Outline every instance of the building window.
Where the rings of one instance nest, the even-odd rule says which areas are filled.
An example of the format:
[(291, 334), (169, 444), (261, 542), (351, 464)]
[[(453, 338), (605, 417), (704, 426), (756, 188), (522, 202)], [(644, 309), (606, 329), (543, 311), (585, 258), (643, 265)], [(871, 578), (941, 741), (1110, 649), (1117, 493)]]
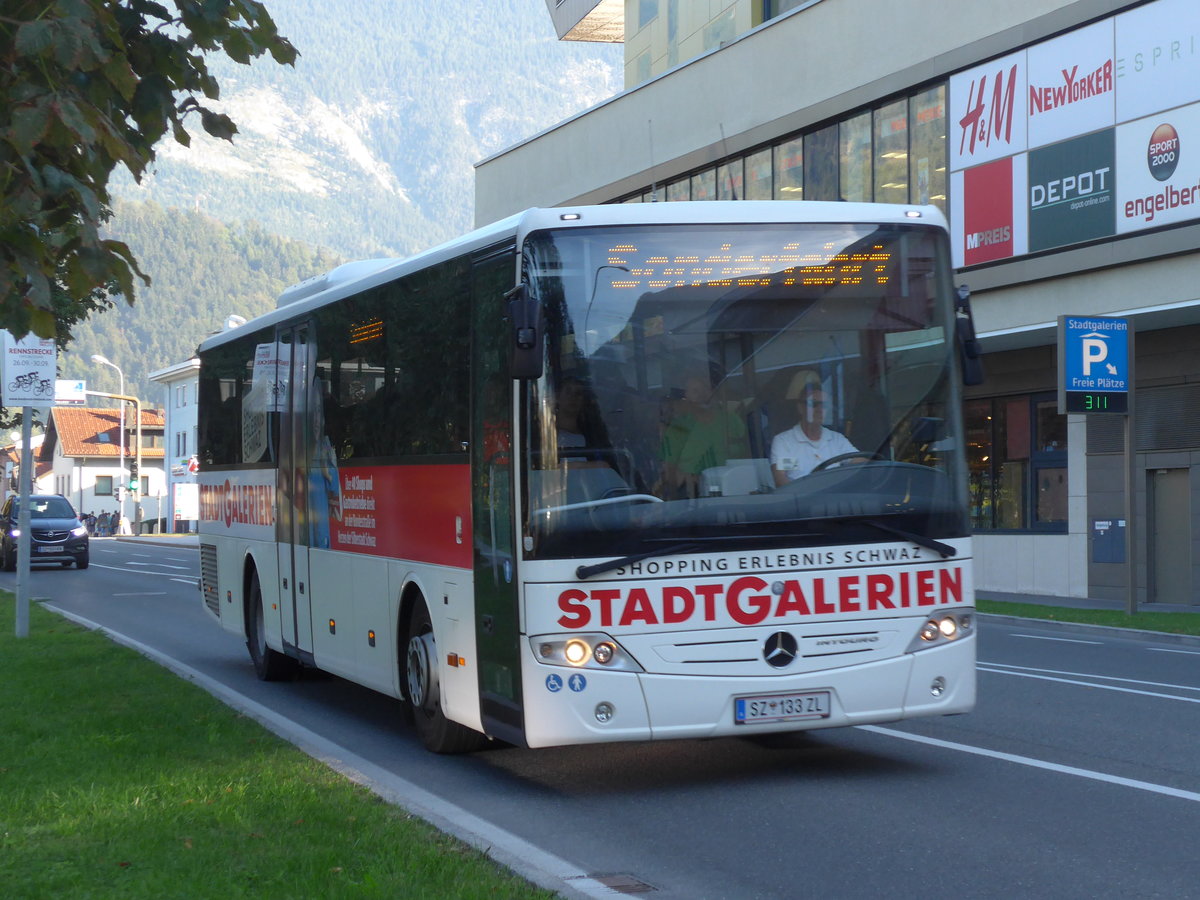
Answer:
[(874, 112), (874, 198), (875, 202), (909, 203), (908, 178), (908, 104), (905, 99), (877, 108)]
[(638, 0), (638, 29), (640, 30), (650, 23), (658, 14), (658, 0)]
[(667, 198), (668, 202), (684, 201), (690, 200), (690, 178), (686, 177), (670, 183), (667, 188)]
[(839, 161), (839, 143), (838, 126), (835, 124), (805, 135), (803, 151), (803, 171), (804, 199), (809, 200), (836, 201), (840, 198), (838, 187)]
[(745, 161), (745, 190), (744, 199), (751, 200), (769, 200), (773, 198), (772, 185), (772, 153), (769, 148), (750, 154)]
[(95, 482), (94, 491), (95, 496), (113, 496), (113, 476), (109, 475), (98, 475)]
[(744, 162), (740, 157), (718, 166), (717, 170), (718, 200), (733, 200), (746, 199), (744, 183)]
[(872, 116), (869, 111), (841, 121), (839, 128), (839, 160), (840, 182), (838, 199), (857, 202), (869, 202), (872, 198)]
[(187, 457), (187, 432), (177, 432), (175, 436), (176, 440), (175, 451), (175, 456), (182, 459)]
[(803, 200), (803, 168), (804, 154), (802, 138), (792, 138), (773, 147), (774, 167), (774, 199), (783, 200)]
[(916, 203), (937, 205), (945, 214), (947, 210), (947, 188), (946, 184), (947, 158), (945, 102), (945, 84), (914, 94), (910, 106), (910, 120), (911, 146), (909, 158), (910, 183), (913, 187), (911, 200)]
[(187, 385), (181, 385), (176, 387), (176, 408), (181, 408), (187, 405)]
[(716, 188), (716, 169), (708, 169), (692, 176), (691, 181), (691, 199), (700, 201), (713, 200), (717, 199)]
[(964, 403), (965, 412), (972, 526), (978, 532), (1003, 531), (1066, 532), (1068, 515), (1066, 417), (1057, 413), (1057, 400), (1051, 393), (975, 400)]

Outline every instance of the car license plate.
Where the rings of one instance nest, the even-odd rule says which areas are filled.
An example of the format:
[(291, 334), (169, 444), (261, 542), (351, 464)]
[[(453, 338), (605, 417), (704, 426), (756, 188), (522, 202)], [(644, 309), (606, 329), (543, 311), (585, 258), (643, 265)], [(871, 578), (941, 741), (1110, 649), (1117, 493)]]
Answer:
[(41, 546), (37, 548), (39, 553), (62, 553), (65, 549), (61, 546)]
[(750, 724), (797, 720), (819, 719), (829, 717), (831, 704), (829, 690), (809, 692), (751, 696), (735, 698), (735, 724)]

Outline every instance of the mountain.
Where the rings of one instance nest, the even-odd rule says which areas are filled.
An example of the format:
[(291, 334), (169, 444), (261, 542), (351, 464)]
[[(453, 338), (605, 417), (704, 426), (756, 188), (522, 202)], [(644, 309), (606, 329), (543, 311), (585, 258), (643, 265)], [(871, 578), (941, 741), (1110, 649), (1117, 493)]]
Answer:
[(139, 185), (127, 177), (113, 180), (116, 215), (106, 232), (128, 243), (154, 284), (138, 288), (136, 307), (120, 307), (78, 327), (71, 351), (59, 360), (62, 378), (86, 378), (93, 389), (116, 390), (116, 373), (87, 362), (97, 352), (123, 367), (127, 388), (156, 403), (162, 392), (145, 378), (149, 372), (188, 358), (199, 341), (234, 313), (249, 317), (268, 310), (283, 288), (347, 259), (409, 255), (469, 230), (473, 221), (473, 163), (616, 93), (620, 82), (621, 46), (558, 42), (543, 0), (466, 0), (453, 4), (406, 0), (266, 0), (273, 18), (301, 54), (294, 69), (261, 60), (246, 68), (216, 57), (209, 62), (223, 89), (218, 107), (232, 115), (240, 130), (232, 144), (204, 136), (196, 122), (190, 149), (165, 140), (159, 147), (157, 163)]
[(224, 221), (257, 221), (278, 234), (325, 246), (349, 258), (408, 254), (469, 230), (472, 221), (473, 163), (617, 92), (619, 81), (619, 46), (558, 42), (542, 0), (472, 0), (451, 4), (409, 0), (267, 0), (274, 19), (302, 53), (294, 69), (259, 60), (250, 68), (215, 59), (212, 66), (222, 85), (221, 107), (233, 117), (241, 132), (232, 144), (197, 134), (190, 149), (164, 141), (156, 168), (140, 187), (125, 182), (120, 192), (129, 199), (148, 197), (166, 206), (201, 210)]

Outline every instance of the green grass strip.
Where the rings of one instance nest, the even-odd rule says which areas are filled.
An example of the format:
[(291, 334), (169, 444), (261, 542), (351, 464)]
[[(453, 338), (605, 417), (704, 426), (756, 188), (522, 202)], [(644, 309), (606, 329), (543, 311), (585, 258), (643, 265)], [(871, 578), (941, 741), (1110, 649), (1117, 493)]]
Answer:
[(979, 612), (1065, 622), (1098, 625), (1177, 634), (1200, 635), (1200, 614), (1183, 612), (1139, 612), (1131, 615), (1123, 611), (1111, 610), (1079, 609), (983, 599), (976, 597), (976, 607)]
[(0, 884), (5, 898), (365, 898), (549, 898), (554, 895), (535, 888), (471, 848), (374, 796), (188, 683), (138, 654), (32, 604), (29, 637), (15, 638), (13, 595), (0, 592)]

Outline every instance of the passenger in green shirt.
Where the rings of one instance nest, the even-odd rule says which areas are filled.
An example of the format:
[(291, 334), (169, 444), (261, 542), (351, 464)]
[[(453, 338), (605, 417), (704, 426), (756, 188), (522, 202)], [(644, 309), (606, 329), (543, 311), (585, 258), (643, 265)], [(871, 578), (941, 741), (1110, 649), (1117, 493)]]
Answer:
[(746, 458), (750, 452), (746, 426), (743, 420), (713, 398), (713, 391), (707, 379), (700, 376), (693, 376), (687, 379), (684, 398), (678, 403), (675, 413), (665, 426), (662, 442), (662, 453), (664, 461), (662, 492), (667, 498), (696, 497), (700, 474), (706, 469), (722, 465), (730, 458)]

